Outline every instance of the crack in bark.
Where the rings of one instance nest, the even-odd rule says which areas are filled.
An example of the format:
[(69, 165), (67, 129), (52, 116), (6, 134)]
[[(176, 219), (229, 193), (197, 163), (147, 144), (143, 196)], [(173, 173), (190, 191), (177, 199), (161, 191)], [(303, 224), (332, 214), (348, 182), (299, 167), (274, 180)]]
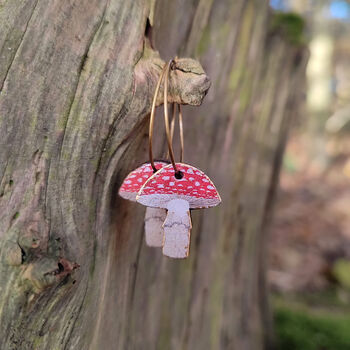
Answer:
[(205, 75), (205, 73), (199, 73), (191, 70), (187, 70), (182, 68), (179, 68), (179, 67), (175, 65), (175, 69), (173, 70), (178, 70), (184, 73), (189, 73), (200, 76), (203, 75)]
[(16, 49), (12, 60), (11, 61), (7, 70), (6, 71), (4, 78), (0, 86), (0, 94), (2, 91), (8, 76), (10, 70), (15, 59), (23, 41), (31, 20), (38, 4), (40, 0), (36, 0), (33, 10), (27, 22), (23, 33), (20, 39), (19, 44)]

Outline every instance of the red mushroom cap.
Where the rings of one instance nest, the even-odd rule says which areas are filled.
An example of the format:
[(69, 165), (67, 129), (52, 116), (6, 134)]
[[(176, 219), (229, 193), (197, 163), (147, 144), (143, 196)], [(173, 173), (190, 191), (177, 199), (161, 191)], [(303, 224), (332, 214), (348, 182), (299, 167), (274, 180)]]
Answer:
[[(150, 163), (144, 163), (144, 164), (131, 172), (128, 175), (124, 180), (118, 192), (118, 193), (122, 198), (127, 199), (132, 201), (136, 201), (137, 194), (142, 186), (154, 173), (153, 169)], [(169, 164), (167, 162), (156, 161), (155, 164), (156, 169), (158, 170)]]
[(204, 174), (201, 170), (189, 165), (180, 163), (176, 163), (177, 170), (182, 173), (182, 178), (176, 178), (174, 169), (171, 164), (156, 172), (152, 177), (148, 179), (142, 187), (136, 199), (140, 203), (147, 206), (163, 208), (167, 208), (167, 203), (174, 199), (184, 199), (189, 203), (189, 207), (193, 209), (198, 208), (206, 208), (218, 205), (222, 201), (214, 185), (207, 175)]

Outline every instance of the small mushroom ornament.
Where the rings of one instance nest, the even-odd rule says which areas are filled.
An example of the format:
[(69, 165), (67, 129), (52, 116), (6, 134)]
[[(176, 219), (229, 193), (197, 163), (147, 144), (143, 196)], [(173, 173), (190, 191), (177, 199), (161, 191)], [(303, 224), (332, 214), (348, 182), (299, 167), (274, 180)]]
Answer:
[(167, 209), (167, 215), (163, 225), (164, 233), (163, 254), (173, 258), (186, 258), (189, 254), (191, 224), (190, 209), (206, 208), (218, 205), (222, 201), (212, 181), (200, 170), (190, 165), (180, 163), (176, 163), (176, 173), (172, 164), (163, 167), (147, 180), (141, 188), (136, 198), (137, 202), (149, 207)]
[[(156, 247), (161, 247), (163, 243), (163, 237), (164, 233), (162, 225), (166, 217), (166, 209), (152, 208), (150, 207), (146, 209), (145, 220), (145, 238), (147, 246)], [(132, 201), (136, 201), (136, 197), (143, 184), (155, 173), (150, 163), (146, 163), (141, 166), (130, 173), (128, 175), (124, 180), (118, 192), (121, 197)], [(164, 166), (169, 165), (166, 162), (156, 161), (155, 164), (156, 169), (160, 169)]]

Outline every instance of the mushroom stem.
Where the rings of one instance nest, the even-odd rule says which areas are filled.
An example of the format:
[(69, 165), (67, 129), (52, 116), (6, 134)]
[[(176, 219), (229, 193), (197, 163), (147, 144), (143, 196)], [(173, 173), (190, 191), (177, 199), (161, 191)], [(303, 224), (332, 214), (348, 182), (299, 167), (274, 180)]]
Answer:
[(186, 200), (178, 199), (170, 200), (167, 205), (168, 213), (163, 225), (164, 231), (164, 237), (163, 254), (172, 258), (186, 258), (189, 254), (190, 236), (191, 226), (192, 228), (189, 208), (189, 204)]
[(162, 225), (165, 220), (166, 216), (166, 210), (164, 209), (147, 207), (145, 217), (145, 236), (146, 244), (151, 247), (162, 247), (163, 241), (164, 231)]

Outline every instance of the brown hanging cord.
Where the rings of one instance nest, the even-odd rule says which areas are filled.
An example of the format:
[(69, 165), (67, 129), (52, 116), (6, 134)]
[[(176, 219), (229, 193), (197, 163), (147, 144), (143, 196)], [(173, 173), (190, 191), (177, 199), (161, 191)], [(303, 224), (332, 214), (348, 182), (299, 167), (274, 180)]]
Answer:
[[(168, 151), (174, 170), (177, 172), (172, 145), (173, 136), (175, 123), (175, 103), (173, 103), (173, 110), (172, 114), (171, 131), (169, 127), (168, 107), (167, 103), (168, 99), (168, 89), (169, 73), (170, 69), (174, 69), (175, 61), (171, 59), (164, 67), (158, 80), (153, 98), (150, 118), (149, 131), (149, 151), (150, 163), (155, 173), (157, 170), (154, 163), (152, 144), (156, 102), (161, 84), (161, 83), (164, 78), (164, 116), (166, 133), (167, 137)], [(183, 120), (182, 115), (181, 106), (182, 105), (178, 104), (179, 131), (180, 135), (180, 143), (181, 147), (180, 158), (180, 162), (183, 162), (184, 147), (183, 126)]]
[(155, 173), (157, 170), (154, 163), (154, 162), (152, 146), (153, 132), (154, 121), (155, 113), (156, 102), (158, 95), (161, 83), (163, 79), (166, 70), (166, 66), (165, 65), (158, 80), (155, 91), (152, 103), (150, 119), (149, 128), (149, 156), (151, 165)]
[(180, 142), (181, 151), (180, 152), (180, 163), (183, 163), (184, 155), (184, 138), (183, 125), (183, 121), (181, 104), (178, 104), (178, 112), (179, 124)]
[[(183, 163), (184, 155), (184, 145), (183, 126), (183, 122), (181, 106), (180, 104), (172, 103), (172, 118), (170, 127), (171, 139), (171, 144), (173, 144), (173, 138), (175, 126), (176, 116), (176, 106), (178, 109), (178, 121), (179, 125), (180, 143), (180, 163)], [(169, 156), (169, 150), (167, 153), (167, 159)]]
[(168, 91), (169, 73), (171, 66), (175, 63), (174, 60), (170, 60), (166, 66), (165, 72), (164, 83), (164, 114), (165, 128), (169, 153), (170, 159), (173, 167), (175, 171), (177, 174), (177, 170), (173, 151), (172, 144), (172, 140), (170, 132), (169, 122), (168, 111)]

